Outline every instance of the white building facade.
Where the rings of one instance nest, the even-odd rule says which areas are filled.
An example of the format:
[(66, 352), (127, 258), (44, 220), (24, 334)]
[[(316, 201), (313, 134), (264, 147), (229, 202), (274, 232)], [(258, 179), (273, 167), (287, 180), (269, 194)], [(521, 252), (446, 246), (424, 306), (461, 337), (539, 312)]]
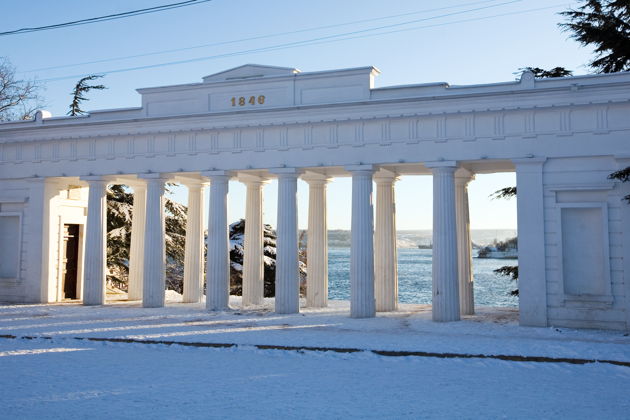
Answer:
[[(327, 183), (336, 176), (352, 176), (351, 317), (367, 317), (397, 308), (395, 182), (406, 174), (433, 175), (433, 320), (454, 321), (475, 311), (471, 270), (467, 186), (477, 173), (515, 172), (517, 178), (520, 311), (520, 325), (630, 330), (630, 205), (622, 201), (630, 185), (609, 180), (607, 175), (630, 165), (630, 73), (537, 80), (528, 71), (516, 82), (457, 87), (442, 83), (374, 88), (375, 67), (303, 73), (291, 68), (247, 65), (203, 78), (202, 83), (141, 89), (142, 107), (91, 112), (88, 116), (54, 118), (41, 110), (33, 121), (0, 123), (0, 302), (51, 302), (80, 298), (86, 306), (105, 303), (106, 249), (106, 185), (127, 184), (135, 193), (130, 260), (129, 299), (141, 299), (145, 307), (164, 306), (164, 186), (167, 181), (183, 183), (190, 190), (186, 242), (184, 301), (197, 303), (202, 295), (204, 264), (207, 272), (207, 309), (220, 311), (228, 307), (229, 271), (227, 200), (229, 180), (239, 180), (247, 186), (243, 304), (260, 305), (263, 293), (262, 186), (271, 179), (278, 179), (278, 226), (275, 312), (299, 312), (297, 179), (304, 179), (309, 186), (307, 306), (321, 307), (327, 305)], [(203, 259), (203, 217), (208, 223), (207, 260)], [(210, 184), (209, 206), (204, 206), (203, 189)]]

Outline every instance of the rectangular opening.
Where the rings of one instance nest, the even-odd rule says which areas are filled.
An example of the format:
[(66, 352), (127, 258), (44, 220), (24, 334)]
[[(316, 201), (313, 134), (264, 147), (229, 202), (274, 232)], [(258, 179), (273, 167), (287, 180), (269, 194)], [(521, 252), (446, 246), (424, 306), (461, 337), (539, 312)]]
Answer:
[(19, 276), (20, 242), (20, 216), (16, 214), (0, 214), (0, 278), (9, 279), (17, 279)]
[(62, 263), (63, 299), (78, 299), (78, 282), (80, 241), (78, 224), (65, 224), (63, 234), (63, 254)]

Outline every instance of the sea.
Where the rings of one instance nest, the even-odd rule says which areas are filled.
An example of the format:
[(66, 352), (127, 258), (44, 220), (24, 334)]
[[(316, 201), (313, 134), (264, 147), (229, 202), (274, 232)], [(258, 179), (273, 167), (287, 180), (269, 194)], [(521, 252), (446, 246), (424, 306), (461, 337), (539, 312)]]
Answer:
[[(430, 304), (432, 296), (432, 249), (419, 249), (417, 245), (431, 246), (432, 234), (430, 230), (406, 230), (397, 232), (398, 278), (399, 302), (408, 303)], [(516, 236), (516, 230), (504, 229), (487, 229), (483, 230), (471, 230), (471, 237), (473, 244), (474, 301), (477, 306), (518, 307), (518, 296), (511, 296), (510, 292), (517, 288), (516, 282), (505, 276), (496, 274), (492, 271), (504, 265), (517, 265), (517, 260), (493, 259), (485, 259), (477, 258), (478, 248)], [(329, 231), (329, 299), (346, 300), (350, 298), (349, 272), (350, 268), (350, 231), (340, 230)]]

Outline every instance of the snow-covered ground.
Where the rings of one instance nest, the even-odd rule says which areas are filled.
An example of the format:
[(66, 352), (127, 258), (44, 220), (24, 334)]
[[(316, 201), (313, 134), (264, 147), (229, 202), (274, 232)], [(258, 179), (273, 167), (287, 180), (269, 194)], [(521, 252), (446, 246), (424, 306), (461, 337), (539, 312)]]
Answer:
[[(505, 361), (485, 358), (389, 357), (367, 351), (348, 353), (305, 351), (262, 350), (254, 345), (302, 346), (446, 353), (556, 357), (630, 362), (630, 337), (624, 332), (586, 331), (550, 328), (522, 328), (517, 325), (517, 313), (512, 309), (479, 309), (479, 314), (455, 323), (441, 324), (430, 322), (430, 307), (423, 305), (402, 305), (400, 311), (370, 319), (349, 319), (348, 302), (332, 301), (329, 308), (316, 310), (304, 308), (302, 314), (280, 315), (273, 313), (271, 299), (261, 309), (208, 314), (202, 304), (171, 303), (165, 308), (145, 309), (136, 302), (117, 302), (101, 307), (84, 307), (76, 304), (0, 306), (0, 357), (0, 418), (337, 418), (348, 417), (371, 418), (529, 418), (534, 417), (587, 418), (630, 418), (630, 367), (603, 363), (573, 364)], [(95, 338), (237, 344), (229, 348), (216, 348), (82, 340), (78, 338)], [(239, 307), (239, 298), (232, 298), (233, 307)], [(180, 297), (170, 293), (171, 302)]]

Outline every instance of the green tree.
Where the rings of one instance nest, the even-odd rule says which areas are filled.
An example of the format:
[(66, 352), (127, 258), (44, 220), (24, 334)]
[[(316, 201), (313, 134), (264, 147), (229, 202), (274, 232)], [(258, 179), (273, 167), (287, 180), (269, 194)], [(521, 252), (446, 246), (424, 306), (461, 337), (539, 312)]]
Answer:
[[(568, 21), (558, 26), (571, 33), (571, 37), (585, 46), (592, 46), (596, 55), (595, 59), (588, 64), (599, 73), (607, 73), (623, 71), (630, 71), (630, 0), (583, 0), (583, 5), (578, 8), (565, 11), (561, 13)], [(630, 166), (608, 175), (608, 178), (626, 182), (630, 179)], [(630, 194), (623, 198), (630, 203)]]
[(559, 24), (562, 29), (571, 33), (571, 37), (583, 45), (593, 47), (596, 57), (588, 64), (598, 73), (608, 73), (630, 70), (630, 0), (582, 0), (583, 5), (576, 9), (571, 9), (560, 13), (568, 20)]
[(36, 110), (41, 106), (41, 99), (38, 93), (40, 88), (38, 84), (32, 80), (22, 80), (17, 78), (15, 74), (15, 69), (11, 64), (7, 58), (0, 57), (0, 121), (21, 120), (32, 119)]
[(537, 67), (526, 67), (518, 69), (522, 72), (525, 71), (531, 71), (534, 75), (535, 78), (548, 78), (559, 77), (572, 76), (573, 72), (563, 67), (557, 67), (547, 70)]
[[(608, 179), (614, 179), (618, 180), (622, 182), (628, 182), (630, 179), (630, 167), (627, 167), (623, 169), (612, 173), (608, 176)], [(622, 198), (627, 201), (630, 205), (630, 193)]]
[[(131, 239), (131, 231), (133, 212), (134, 195), (125, 185), (110, 185), (107, 192), (107, 264), (110, 274), (107, 278), (111, 284), (124, 290), (127, 286), (129, 269), (128, 265)], [(166, 278), (167, 288), (177, 291), (181, 293), (183, 289), (183, 272), (187, 207), (170, 199), (166, 198), (165, 203), (166, 214), (165, 218)]]
[(81, 102), (89, 100), (84, 95), (88, 93), (91, 90), (102, 90), (107, 88), (103, 85), (89, 85), (88, 82), (94, 80), (104, 77), (103, 75), (92, 75), (81, 78), (78, 82), (71, 93), (73, 99), (69, 107), (70, 109), (66, 115), (75, 116), (85, 114), (85, 112), (81, 108)]

